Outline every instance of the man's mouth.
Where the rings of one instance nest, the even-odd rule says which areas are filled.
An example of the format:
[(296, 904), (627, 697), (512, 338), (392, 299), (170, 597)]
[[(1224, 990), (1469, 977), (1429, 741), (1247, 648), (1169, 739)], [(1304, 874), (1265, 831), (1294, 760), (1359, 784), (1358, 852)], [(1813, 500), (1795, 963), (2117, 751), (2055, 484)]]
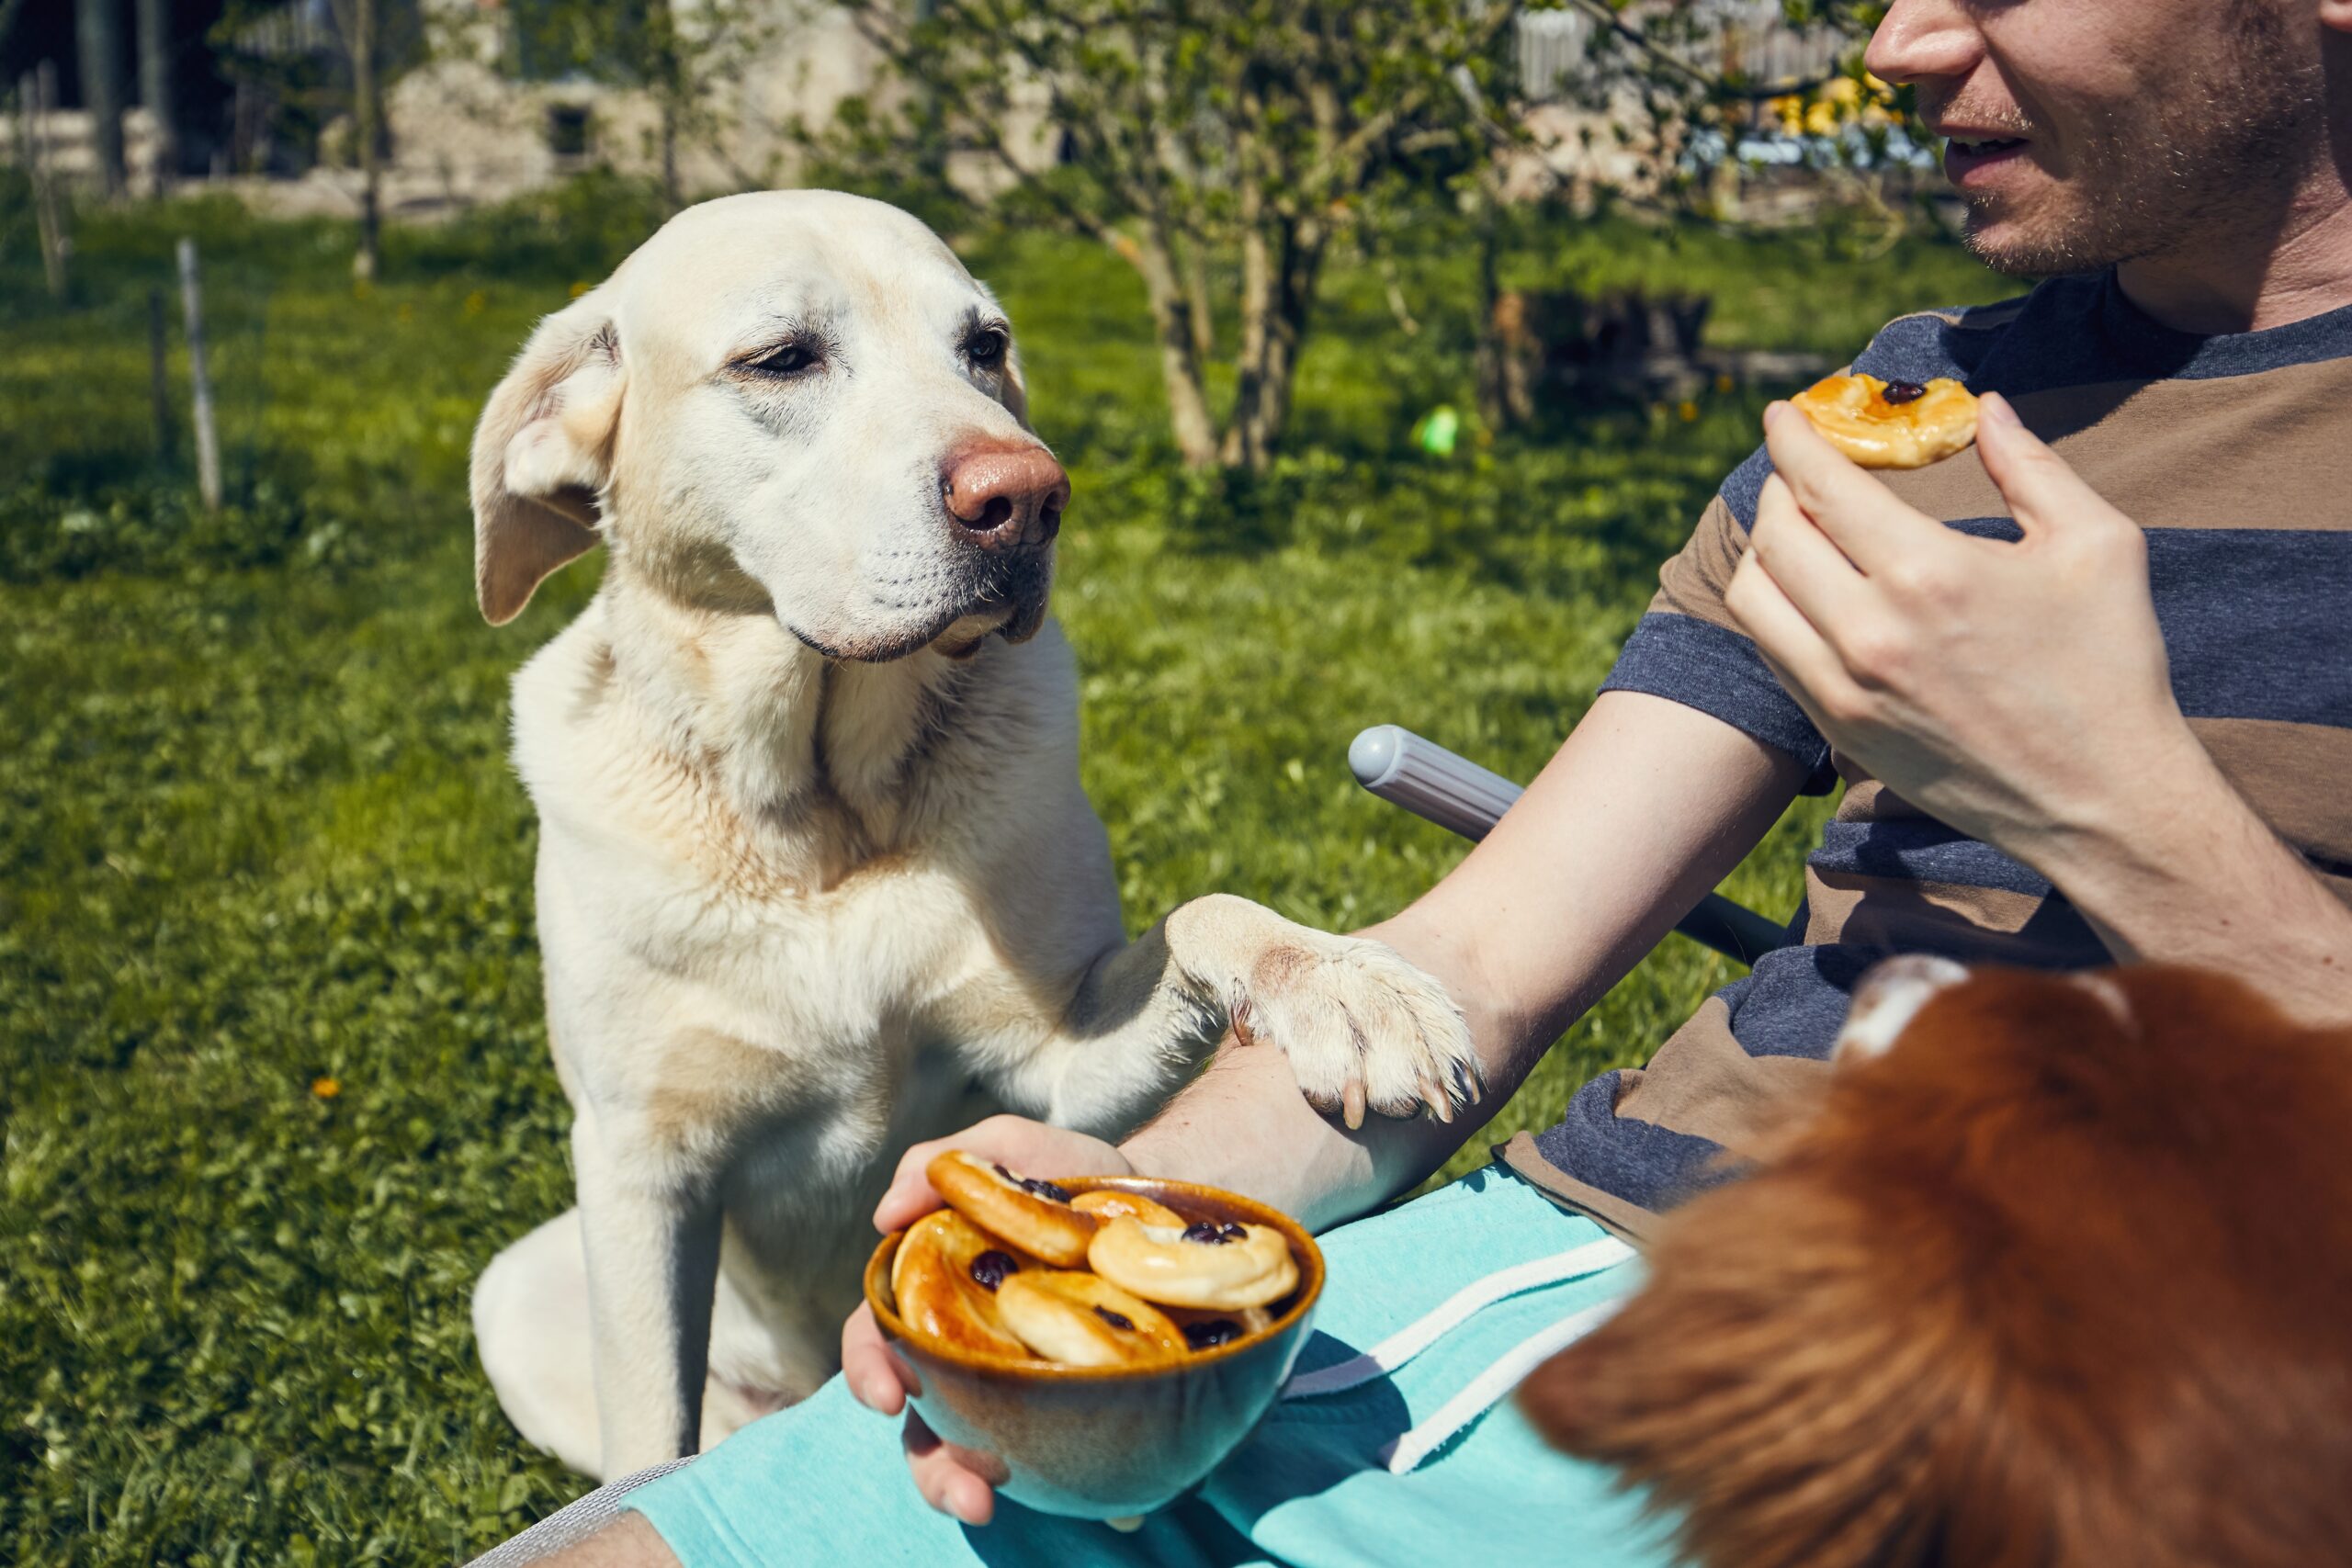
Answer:
[(1949, 139), (1944, 163), (1947, 178), (1963, 191), (1982, 186), (1996, 176), (1998, 169), (2018, 160), (2030, 144), (2026, 139), (1988, 136), (1953, 136)]

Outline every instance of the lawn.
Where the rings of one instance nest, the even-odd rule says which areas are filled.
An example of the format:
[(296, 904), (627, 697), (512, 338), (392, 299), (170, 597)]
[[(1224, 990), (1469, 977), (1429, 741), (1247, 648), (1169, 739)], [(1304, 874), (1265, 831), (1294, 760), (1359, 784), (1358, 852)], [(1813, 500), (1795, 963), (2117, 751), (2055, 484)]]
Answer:
[[(478, 405), (531, 323), (642, 236), (644, 207), (594, 186), (440, 230), (391, 235), (384, 283), (356, 294), (339, 227), (253, 222), (219, 205), (81, 220), (74, 299), (49, 303), (21, 212), (0, 195), (0, 1560), (30, 1563), (458, 1562), (572, 1496), (579, 1483), (518, 1445), (476, 1367), (466, 1311), (471, 1280), (500, 1245), (570, 1202), (562, 1102), (546, 1055), (530, 904), (531, 814), (503, 759), (509, 672), (587, 600), (596, 564), (571, 568), (516, 626), (492, 632), (474, 614), (463, 460)], [(1525, 778), (1575, 722), (1690, 519), (1753, 438), (1762, 392), (1728, 392), (1691, 408), (1589, 412), (1441, 461), (1408, 450), (1414, 418), (1466, 392), (1469, 270), (1458, 236), (1432, 223), (1403, 258), (1419, 334), (1400, 331), (1369, 271), (1340, 270), (1304, 369), (1295, 455), (1249, 490), (1183, 479), (1170, 462), (1136, 284), (1107, 253), (1034, 234), (961, 237), (1022, 329), (1039, 428), (1069, 461), (1077, 487), (1057, 603), (1083, 669), (1085, 782), (1111, 832), (1130, 926), (1220, 888), (1333, 929), (1385, 916), (1448, 868), (1462, 846), (1355, 789), (1342, 754), (1360, 726), (1392, 719)], [(1763, 241), (1596, 222), (1531, 227), (1510, 261), (1511, 278), (1709, 291), (1721, 341), (1847, 353), (1902, 308), (1998, 296), (2003, 287), (1954, 251), (1921, 242), (1860, 260), (1831, 231)], [(151, 454), (145, 311), (182, 231), (204, 246), (232, 505), (205, 519), (181, 468)], [(1545, 1123), (1592, 1073), (1640, 1060), (1733, 966), (1677, 937), (1572, 1030), (1456, 1168), (1509, 1129)], [(1785, 914), (1821, 802), (1780, 826), (1728, 886), (1742, 900)]]

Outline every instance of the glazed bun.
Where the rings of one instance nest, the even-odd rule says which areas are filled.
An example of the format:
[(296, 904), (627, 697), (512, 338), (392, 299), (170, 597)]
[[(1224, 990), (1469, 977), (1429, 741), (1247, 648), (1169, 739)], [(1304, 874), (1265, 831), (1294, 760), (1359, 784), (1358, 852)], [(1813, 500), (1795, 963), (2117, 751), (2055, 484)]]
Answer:
[(1024, 1343), (1007, 1327), (996, 1299), (1005, 1279), (1042, 1267), (1035, 1258), (1023, 1258), (949, 1208), (928, 1214), (907, 1232), (891, 1263), (891, 1288), (899, 1314), (911, 1329), (956, 1348), (1022, 1359), (1029, 1354)]
[(948, 1150), (934, 1157), (926, 1168), (926, 1177), (944, 1201), (983, 1229), (1059, 1269), (1082, 1266), (1098, 1224), (1094, 1217), (1073, 1207), (1069, 1193), (1051, 1182), (1024, 1178), (1006, 1168), (961, 1150)]
[(1175, 1324), (1155, 1307), (1092, 1274), (1078, 1271), (1038, 1270), (1008, 1276), (999, 1290), (998, 1302), (1007, 1326), (1034, 1354), (1065, 1365), (1091, 1368), (1137, 1366), (1177, 1359), (1186, 1353), (1189, 1343)]
[(1097, 1234), (1088, 1253), (1088, 1262), (1102, 1278), (1136, 1295), (1162, 1304), (1230, 1312), (1269, 1304), (1295, 1289), (1299, 1275), (1286, 1238), (1278, 1230), (1260, 1225), (1203, 1221), (1180, 1227), (1147, 1224), (1133, 1217), (1110, 1219)]
[(1866, 374), (1843, 374), (1827, 377), (1791, 399), (1821, 435), (1859, 466), (1874, 468), (1914, 468), (1927, 466), (1962, 451), (1975, 439), (1977, 399), (1956, 380), (1942, 378), (1924, 383), (1890, 383)]
[(1072, 1206), (1094, 1217), (1099, 1224), (1117, 1217), (1132, 1217), (1148, 1224), (1181, 1227), (1188, 1223), (1183, 1216), (1149, 1197), (1112, 1189), (1099, 1189), (1080, 1193), (1072, 1199)]

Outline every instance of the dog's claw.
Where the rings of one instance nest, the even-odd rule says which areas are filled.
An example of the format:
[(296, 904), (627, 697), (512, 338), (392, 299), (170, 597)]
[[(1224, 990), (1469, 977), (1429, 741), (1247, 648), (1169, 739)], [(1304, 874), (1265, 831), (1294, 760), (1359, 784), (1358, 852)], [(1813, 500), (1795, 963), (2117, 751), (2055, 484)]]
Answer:
[(1345, 1126), (1351, 1131), (1362, 1129), (1365, 1114), (1365, 1090), (1362, 1078), (1351, 1078), (1342, 1090), (1342, 1117)]
[(1484, 1085), (1479, 1080), (1475, 1068), (1464, 1063), (1457, 1062), (1452, 1065), (1451, 1073), (1456, 1102), (1465, 1106), (1476, 1104), (1482, 1096)]

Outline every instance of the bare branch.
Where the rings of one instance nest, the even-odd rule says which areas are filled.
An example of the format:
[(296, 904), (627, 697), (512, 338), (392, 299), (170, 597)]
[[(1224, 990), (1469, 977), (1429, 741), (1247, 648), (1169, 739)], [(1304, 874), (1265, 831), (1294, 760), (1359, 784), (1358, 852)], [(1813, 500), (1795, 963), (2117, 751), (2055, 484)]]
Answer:
[(1628, 22), (1603, 0), (1566, 0), (1568, 7), (1587, 16), (1622, 41), (1712, 96), (1737, 101), (1758, 102), (1788, 96), (1809, 95), (1836, 78), (1833, 74), (1758, 86), (1735, 86), (1720, 73), (1712, 73), (1686, 60)]

